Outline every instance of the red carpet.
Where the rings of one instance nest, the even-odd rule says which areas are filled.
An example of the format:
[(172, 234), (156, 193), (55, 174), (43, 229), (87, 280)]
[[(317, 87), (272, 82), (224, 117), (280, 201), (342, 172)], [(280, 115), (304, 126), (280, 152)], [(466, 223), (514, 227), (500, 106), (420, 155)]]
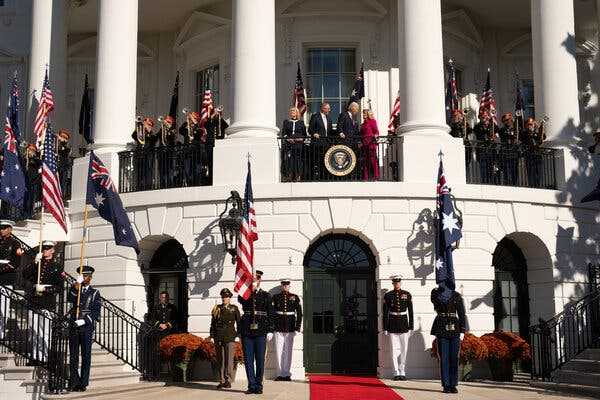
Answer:
[(339, 376), (337, 375), (309, 375), (310, 387), (310, 400), (404, 400), (401, 396), (388, 387), (380, 380), (374, 377)]

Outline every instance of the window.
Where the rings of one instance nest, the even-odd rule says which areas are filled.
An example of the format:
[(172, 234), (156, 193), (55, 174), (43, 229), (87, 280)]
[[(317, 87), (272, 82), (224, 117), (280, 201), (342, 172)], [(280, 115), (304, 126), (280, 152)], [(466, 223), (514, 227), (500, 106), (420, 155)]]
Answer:
[(524, 119), (531, 117), (535, 118), (534, 90), (534, 82), (530, 78), (525, 80), (521, 80), (522, 94), (524, 106)]
[[(356, 74), (356, 52), (354, 48), (311, 48), (307, 50), (307, 65), (306, 69), (307, 85), (307, 105), (310, 113), (318, 112), (321, 102), (328, 102), (331, 107), (331, 115), (334, 116), (338, 115), (348, 101), (353, 88)], [(335, 116), (331, 118), (335, 121)]]
[(214, 65), (197, 72), (196, 75), (196, 89), (195, 93), (196, 105), (196, 110), (201, 110), (204, 93), (205, 90), (211, 90), (213, 99), (213, 103), (215, 107), (220, 104), (220, 96), (219, 73), (219, 65)]

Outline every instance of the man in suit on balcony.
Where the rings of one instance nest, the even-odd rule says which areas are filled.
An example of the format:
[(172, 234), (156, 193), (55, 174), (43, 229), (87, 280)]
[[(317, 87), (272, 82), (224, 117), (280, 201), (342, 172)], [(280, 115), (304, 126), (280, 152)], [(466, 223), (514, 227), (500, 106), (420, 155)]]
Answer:
[(359, 126), (355, 119), (357, 114), (359, 110), (359, 105), (355, 102), (351, 102), (348, 106), (347, 111), (342, 112), (339, 116), (337, 122), (337, 126), (336, 128), (340, 138), (344, 139), (347, 138), (352, 138), (357, 136), (360, 134), (359, 130)]
[(331, 109), (329, 103), (321, 103), (320, 112), (312, 114), (309, 123), (308, 134), (313, 138), (311, 141), (308, 160), (309, 165), (312, 167), (312, 180), (318, 180), (323, 174), (325, 168), (323, 162), (323, 157), (327, 148), (329, 143), (326, 138), (333, 135), (334, 132), (332, 122), (329, 113)]

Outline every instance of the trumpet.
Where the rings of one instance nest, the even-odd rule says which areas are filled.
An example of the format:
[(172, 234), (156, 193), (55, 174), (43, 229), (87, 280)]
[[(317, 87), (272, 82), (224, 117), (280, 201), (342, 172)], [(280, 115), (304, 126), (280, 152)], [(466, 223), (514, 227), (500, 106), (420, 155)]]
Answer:
[(143, 118), (141, 115), (137, 115), (135, 120), (136, 124), (136, 128), (137, 140), (139, 144), (144, 145), (145, 143), (145, 134), (143, 126)]
[(183, 108), (182, 112), (186, 117), (187, 127), (187, 131), (188, 135), (189, 143), (192, 143), (193, 139), (193, 132), (191, 126), (191, 124), (190, 111), (188, 107), (184, 107), (186, 108)]
[(159, 116), (156, 120), (160, 123), (161, 135), (161, 142), (163, 146), (167, 146), (167, 135), (171, 135), (171, 130), (166, 128), (164, 124), (165, 119), (163, 116)]

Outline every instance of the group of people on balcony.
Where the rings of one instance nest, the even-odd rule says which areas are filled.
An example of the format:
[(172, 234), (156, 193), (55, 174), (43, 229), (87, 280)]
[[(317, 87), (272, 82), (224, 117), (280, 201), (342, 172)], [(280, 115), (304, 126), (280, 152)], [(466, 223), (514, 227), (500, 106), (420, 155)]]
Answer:
[(225, 129), (229, 126), (222, 116), (222, 110), (218, 108), (213, 108), (210, 115), (203, 120), (198, 112), (192, 112), (186, 113), (186, 121), (177, 129), (174, 116), (158, 117), (159, 127), (155, 130), (155, 120), (150, 117), (138, 117), (136, 121), (136, 128), (131, 136), (136, 147), (131, 157), (130, 166), (133, 170), (133, 174), (126, 177), (130, 185), (134, 185), (137, 190), (159, 189), (180, 186), (191, 186), (210, 185), (212, 181), (212, 156), (215, 140), (224, 138)]
[(345, 144), (358, 154), (361, 161), (362, 177), (363, 181), (379, 180), (378, 143), (379, 131), (372, 109), (362, 109), (362, 124), (357, 123), (357, 118), (360, 108), (357, 102), (351, 102), (345, 110), (338, 117), (336, 126), (334, 129), (330, 113), (331, 108), (329, 103), (325, 102), (320, 105), (319, 112), (312, 114), (307, 129), (297, 107), (289, 107), (288, 118), (282, 122), (281, 134), (283, 141), (282, 149), (284, 181), (318, 180), (325, 172), (323, 156), (330, 144)]

